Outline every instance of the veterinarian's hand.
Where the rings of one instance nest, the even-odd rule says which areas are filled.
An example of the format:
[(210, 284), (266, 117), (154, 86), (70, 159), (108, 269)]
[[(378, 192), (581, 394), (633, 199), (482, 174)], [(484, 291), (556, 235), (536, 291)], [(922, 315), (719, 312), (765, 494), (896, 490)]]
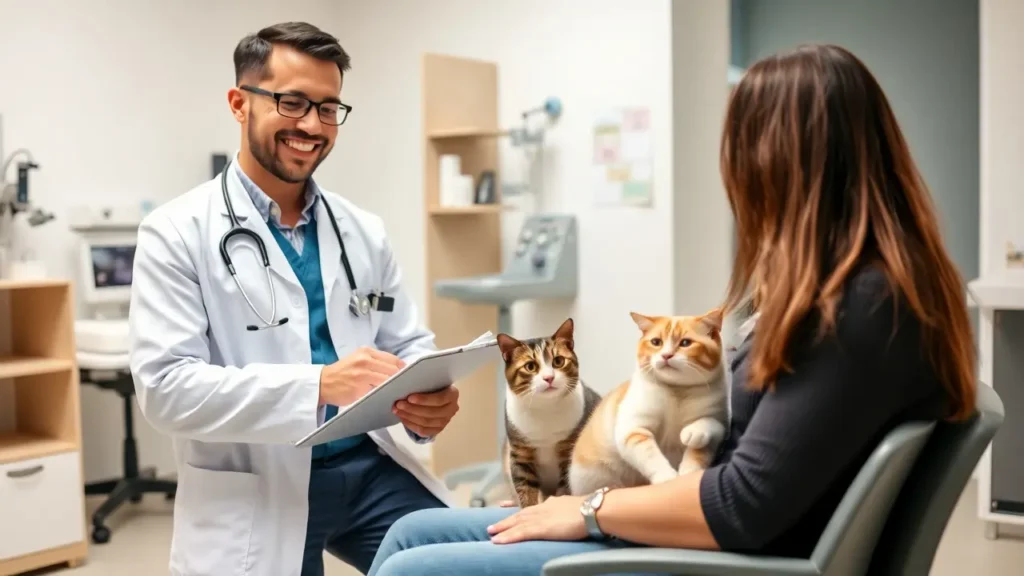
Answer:
[(488, 532), (492, 537), (492, 543), (505, 544), (529, 540), (549, 540), (572, 541), (586, 539), (587, 533), (580, 507), (585, 498), (574, 496), (551, 497), (538, 505), (528, 507), (488, 528)]
[(438, 434), (446, 427), (459, 408), (458, 402), (459, 392), (453, 385), (437, 392), (422, 394), (414, 394), (403, 400), (396, 402), (394, 412), (408, 429), (422, 437), (429, 438)]

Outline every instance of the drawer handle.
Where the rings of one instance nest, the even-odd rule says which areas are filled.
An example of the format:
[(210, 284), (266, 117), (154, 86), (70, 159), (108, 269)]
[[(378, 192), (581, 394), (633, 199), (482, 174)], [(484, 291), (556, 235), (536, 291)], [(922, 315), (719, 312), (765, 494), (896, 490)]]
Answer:
[(12, 470), (7, 472), (6, 475), (10, 478), (24, 478), (41, 472), (45, 467), (41, 464), (33, 467), (28, 468), (20, 470)]

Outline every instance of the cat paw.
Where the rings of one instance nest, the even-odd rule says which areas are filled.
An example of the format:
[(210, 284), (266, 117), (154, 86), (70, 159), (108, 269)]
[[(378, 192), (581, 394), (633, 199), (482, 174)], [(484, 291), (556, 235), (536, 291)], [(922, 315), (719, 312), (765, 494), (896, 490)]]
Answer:
[(703, 468), (700, 463), (689, 461), (685, 461), (681, 463), (678, 473), (679, 477), (695, 471), (704, 469)]
[(665, 482), (670, 481), (678, 477), (678, 473), (674, 470), (669, 469), (662, 472), (655, 473), (655, 474), (651, 479), (651, 484), (657, 484)]
[(718, 421), (706, 418), (696, 421), (683, 428), (680, 434), (680, 440), (683, 445), (695, 449), (701, 449), (706, 447), (713, 442), (721, 438), (724, 434), (724, 427)]

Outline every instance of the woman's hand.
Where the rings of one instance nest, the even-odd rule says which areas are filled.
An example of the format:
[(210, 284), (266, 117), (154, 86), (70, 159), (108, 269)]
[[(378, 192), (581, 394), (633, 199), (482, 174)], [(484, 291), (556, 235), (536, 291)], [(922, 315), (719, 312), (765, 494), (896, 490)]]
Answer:
[(505, 544), (529, 540), (560, 540), (565, 541), (582, 540), (588, 535), (580, 509), (585, 497), (562, 496), (550, 498), (538, 505), (528, 507), (505, 519), (489, 527), (488, 532), (492, 537), (492, 543)]

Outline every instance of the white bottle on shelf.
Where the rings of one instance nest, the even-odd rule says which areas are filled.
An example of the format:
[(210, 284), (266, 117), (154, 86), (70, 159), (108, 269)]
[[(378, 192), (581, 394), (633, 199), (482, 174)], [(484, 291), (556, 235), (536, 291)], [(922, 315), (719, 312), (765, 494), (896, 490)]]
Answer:
[(458, 155), (448, 154), (440, 156), (439, 177), (439, 199), (441, 207), (449, 207), (458, 205), (458, 182), (461, 175), (461, 159)]

